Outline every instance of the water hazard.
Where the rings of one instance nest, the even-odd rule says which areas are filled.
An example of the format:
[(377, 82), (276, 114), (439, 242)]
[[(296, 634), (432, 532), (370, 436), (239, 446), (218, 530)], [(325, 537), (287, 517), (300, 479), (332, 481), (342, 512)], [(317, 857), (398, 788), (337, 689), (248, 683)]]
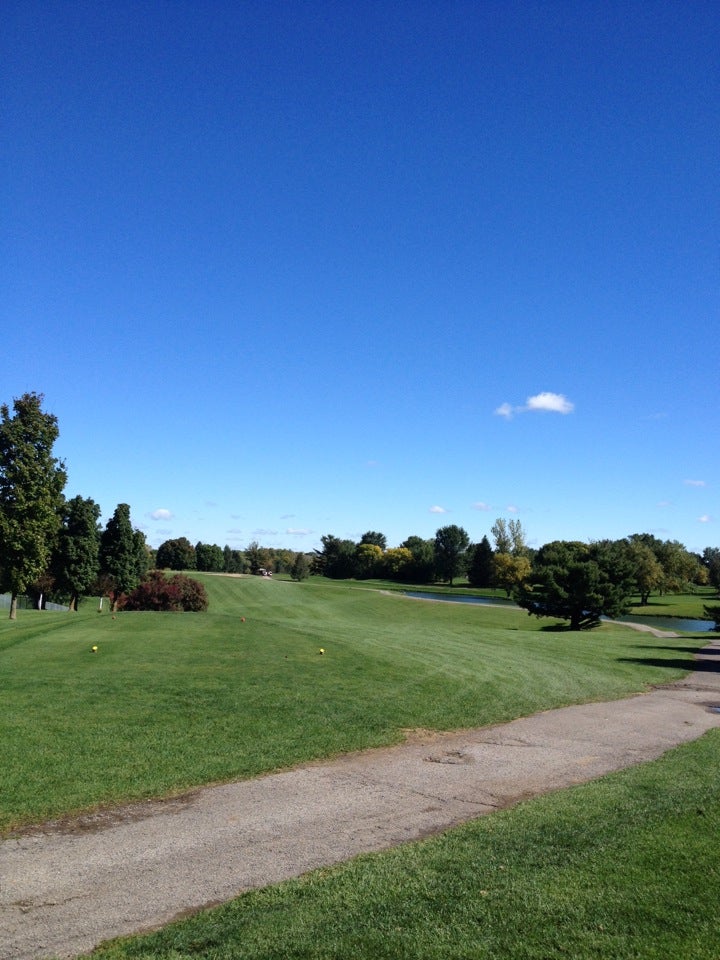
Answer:
[[(643, 624), (660, 630), (690, 632), (712, 632), (715, 624), (711, 621), (687, 618), (629, 615), (621, 618), (622, 621)], [(404, 595), (411, 598), (429, 600), (486, 605), (501, 605), (520, 609), (511, 601), (498, 598), (430, 593), (406, 591)]]

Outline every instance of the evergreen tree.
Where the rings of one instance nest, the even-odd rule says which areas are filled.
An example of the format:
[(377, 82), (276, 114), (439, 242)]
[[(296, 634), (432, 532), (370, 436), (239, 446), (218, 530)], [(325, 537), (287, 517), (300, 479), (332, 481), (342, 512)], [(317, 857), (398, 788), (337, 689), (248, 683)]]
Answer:
[(294, 581), (301, 581), (307, 579), (310, 574), (310, 566), (308, 558), (306, 554), (300, 551), (296, 556), (291, 571), (291, 576)]
[(29, 586), (46, 572), (61, 523), (62, 493), (66, 480), (64, 463), (52, 455), (52, 447), (59, 434), (56, 417), (41, 410), (43, 395), (28, 393), (13, 401), (13, 416), (5, 403), (0, 408), (0, 588), (11, 593), (10, 619), (17, 619), (17, 596), (25, 593)]
[(486, 535), (482, 540), (472, 548), (470, 563), (468, 569), (468, 580), (471, 585), (486, 588), (493, 585), (493, 550)]
[(91, 499), (84, 499), (80, 496), (76, 496), (66, 503), (63, 513), (63, 523), (53, 564), (56, 588), (61, 592), (69, 595), (69, 606), (71, 611), (76, 611), (82, 595), (88, 592), (96, 580), (99, 570), (100, 530), (99, 526), (100, 506)]
[(138, 541), (136, 540), (130, 519), (130, 506), (121, 502), (116, 508), (113, 515), (108, 522), (101, 536), (100, 557), (101, 572), (105, 575), (110, 585), (113, 610), (117, 609), (118, 602), (120, 595), (134, 590), (140, 582)]

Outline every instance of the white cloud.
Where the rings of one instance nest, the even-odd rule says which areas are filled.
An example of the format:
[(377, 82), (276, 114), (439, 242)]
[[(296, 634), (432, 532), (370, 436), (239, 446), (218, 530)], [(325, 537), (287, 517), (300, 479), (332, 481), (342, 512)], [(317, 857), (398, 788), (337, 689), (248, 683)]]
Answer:
[(286, 528), (286, 535), (301, 536), (305, 536), (310, 535), (314, 532), (312, 530), (304, 528)]
[(262, 528), (258, 528), (252, 531), (252, 535), (257, 537), (262, 536), (276, 536), (278, 531), (269, 529)]
[(481, 501), (473, 503), (473, 509), (483, 511), (488, 511), (492, 508), (487, 503)]
[(494, 411), (495, 414), (504, 417), (508, 419), (512, 418), (514, 412), (514, 408), (508, 403), (504, 403)]
[(574, 404), (568, 400), (564, 395), (550, 392), (542, 392), (527, 399), (525, 409), (532, 411), (541, 411), (556, 412), (564, 415), (571, 413), (574, 409)]
[(702, 523), (709, 523), (713, 521), (713, 518), (709, 515), (706, 514), (699, 517), (698, 516), (698, 521)]
[(506, 508), (507, 512), (515, 514), (519, 512), (519, 508), (517, 506), (513, 505), (508, 505)]
[(429, 512), (436, 514), (444, 514), (448, 511), (443, 507), (438, 505), (434, 505), (429, 508)]
[(664, 500), (657, 503), (657, 507), (662, 508), (667, 508), (673, 506), (673, 502), (668, 500)]
[(687, 479), (683, 481), (685, 485), (695, 487), (704, 487), (708, 484), (703, 480), (699, 480)]
[(173, 513), (168, 509), (164, 508), (160, 508), (153, 511), (149, 516), (154, 520), (169, 520), (173, 518)]
[(561, 394), (546, 391), (527, 398), (526, 404), (514, 406), (506, 402), (495, 410), (495, 414), (510, 420), (514, 415), (529, 412), (551, 412), (566, 415), (574, 411), (574, 404)]

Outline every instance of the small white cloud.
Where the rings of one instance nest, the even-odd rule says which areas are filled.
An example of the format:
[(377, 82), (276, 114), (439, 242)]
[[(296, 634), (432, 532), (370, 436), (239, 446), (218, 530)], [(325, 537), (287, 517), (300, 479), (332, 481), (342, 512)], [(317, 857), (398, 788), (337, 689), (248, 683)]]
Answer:
[(436, 514), (444, 514), (448, 511), (443, 507), (438, 505), (434, 505), (429, 508), (429, 512)]
[(149, 516), (154, 520), (169, 520), (173, 518), (173, 513), (168, 509), (164, 508), (160, 508), (153, 511)]
[(709, 523), (713, 521), (713, 518), (709, 515), (705, 514), (697, 518), (700, 523)]
[(314, 532), (312, 530), (304, 528), (286, 528), (286, 535), (299, 536), (305, 536), (310, 535)]
[(506, 509), (508, 511), (507, 512), (515, 514), (519, 512), (519, 508), (517, 506), (513, 505), (508, 505)]
[(366, 466), (370, 468), (375, 468), (380, 466), (380, 462), (377, 460), (369, 460), (366, 462)]
[(514, 412), (514, 408), (508, 403), (504, 403), (494, 411), (495, 415), (503, 417), (507, 419), (511, 419)]
[(701, 480), (687, 479), (683, 481), (685, 485), (693, 487), (706, 487), (707, 485), (705, 481)]
[(546, 391), (527, 398), (525, 405), (514, 406), (506, 402), (495, 410), (495, 414), (510, 420), (514, 415), (529, 412), (551, 412), (566, 415), (574, 411), (574, 404), (563, 395)]
[(258, 528), (252, 531), (252, 535), (257, 537), (262, 536), (276, 536), (278, 531), (269, 529), (262, 528)]
[(281, 515), (280, 519), (285, 520), (294, 518), (296, 516), (293, 514), (283, 514), (285, 515)]
[(657, 507), (662, 508), (667, 508), (673, 506), (673, 502), (668, 500), (664, 500), (657, 503)]
[(488, 511), (492, 508), (487, 503), (481, 501), (473, 503), (473, 509), (483, 511)]
[(556, 412), (565, 415), (571, 413), (574, 409), (574, 404), (568, 400), (564, 395), (550, 392), (542, 392), (527, 399), (525, 409), (529, 411), (539, 411)]

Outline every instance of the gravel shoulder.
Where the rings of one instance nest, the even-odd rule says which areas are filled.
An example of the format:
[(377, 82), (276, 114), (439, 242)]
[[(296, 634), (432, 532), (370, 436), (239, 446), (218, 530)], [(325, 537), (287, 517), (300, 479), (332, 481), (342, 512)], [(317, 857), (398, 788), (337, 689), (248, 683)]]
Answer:
[(0, 842), (0, 960), (27, 960), (74, 956), (110, 938), (158, 927), (183, 914), (233, 898), (245, 890), (275, 883), (310, 870), (430, 835), (536, 795), (582, 783), (623, 768), (654, 759), (720, 725), (720, 643), (713, 643), (697, 655), (697, 670), (682, 681), (615, 702), (586, 704), (548, 711), (498, 726), (440, 734), (417, 732), (403, 745), (358, 753), (247, 781), (196, 790), (182, 797), (133, 805), (36, 827)]

